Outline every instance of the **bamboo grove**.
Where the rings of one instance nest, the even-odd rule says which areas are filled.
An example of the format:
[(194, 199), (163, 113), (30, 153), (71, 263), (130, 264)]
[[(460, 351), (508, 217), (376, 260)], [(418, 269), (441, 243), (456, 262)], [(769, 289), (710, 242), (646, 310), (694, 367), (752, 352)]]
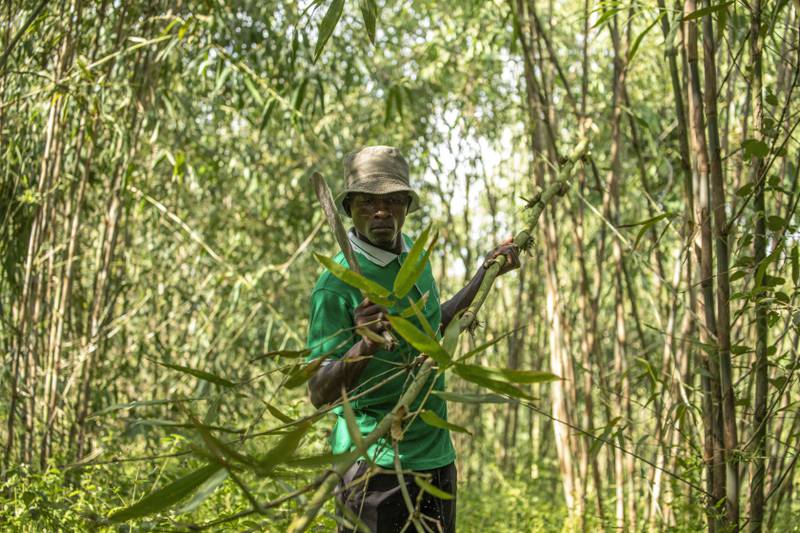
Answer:
[(451, 428), (458, 453), (460, 531), (787, 531), (797, 527), (798, 393), (798, 200), (800, 97), (800, 5), (796, 0), (667, 2), (488, 0), (439, 1), (319, 0), (300, 2), (9, 0), (0, 7), (0, 307), (2, 459), (0, 522), (28, 531), (115, 527), (120, 521), (142, 528), (328, 531), (335, 527), (326, 444), (331, 418), (310, 408), (304, 388), (315, 366), (303, 364), (309, 295), (322, 261), (337, 250), (308, 180), (312, 168), (339, 180), (343, 155), (366, 144), (399, 145), (408, 156), (424, 208), (408, 220), (412, 237), (423, 235), (443, 297), (461, 288), (492, 243), (530, 228), (521, 270), (497, 280), (465, 334), (429, 344), (431, 358), (419, 372), (446, 371)]

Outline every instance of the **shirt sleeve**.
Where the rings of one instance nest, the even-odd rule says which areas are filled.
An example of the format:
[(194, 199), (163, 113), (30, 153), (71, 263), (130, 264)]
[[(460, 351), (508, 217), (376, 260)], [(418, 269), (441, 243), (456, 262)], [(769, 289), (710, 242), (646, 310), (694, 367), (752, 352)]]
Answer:
[(325, 355), (331, 358), (341, 358), (353, 344), (355, 338), (353, 330), (353, 310), (343, 296), (332, 291), (324, 289), (318, 289), (312, 292), (307, 347), (310, 351), (307, 362)]

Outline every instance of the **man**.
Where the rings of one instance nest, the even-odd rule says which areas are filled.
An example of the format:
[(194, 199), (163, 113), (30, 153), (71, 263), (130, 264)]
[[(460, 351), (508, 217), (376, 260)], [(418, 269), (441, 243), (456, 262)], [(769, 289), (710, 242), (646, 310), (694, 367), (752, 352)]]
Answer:
[[(418, 303), (431, 328), (440, 335), (457, 313), (470, 305), (483, 279), (489, 262), (500, 254), (506, 255), (508, 260), (501, 274), (518, 267), (519, 261), (515, 247), (507, 241), (492, 251), (469, 284), (448, 301), (440, 304), (438, 290), (429, 263), (406, 298), (391, 310), (362, 298), (358, 290), (345, 284), (325, 269), (312, 292), (308, 342), (310, 360), (328, 354), (327, 358), (309, 382), (311, 401), (317, 407), (340, 400), (343, 389), (348, 393), (360, 435), (367, 435), (396, 404), (415, 369), (414, 361), (419, 353), (396, 334), (398, 346), (391, 350), (377, 340), (389, 327), (386, 316), (401, 312), (409, 306), (408, 299)], [(420, 507), (416, 522), (433, 531), (455, 532), (455, 506), (456, 484), (455, 453), (448, 430), (432, 427), (416, 416), (404, 429), (403, 439), (394, 443), (389, 435), (367, 450), (370, 461), (360, 460), (349, 469), (337, 488), (337, 515), (358, 517), (373, 532), (396, 532), (402, 530), (409, 518), (407, 499)], [(413, 241), (401, 232), (407, 214), (419, 209), (419, 197), (409, 185), (408, 164), (397, 149), (385, 146), (372, 146), (350, 155), (344, 161), (346, 188), (335, 198), (340, 211), (351, 218), (353, 223), (349, 238), (363, 275), (390, 290)], [(330, 438), (333, 453), (340, 454), (355, 450), (342, 407), (333, 410), (339, 416)], [(415, 472), (440, 489), (453, 495), (453, 499), (438, 499), (420, 489), (412, 474), (404, 475), (404, 488), (400, 484), (394, 468), (396, 454), (404, 472)], [(411, 406), (411, 414), (423, 409), (430, 410), (447, 420), (446, 403), (436, 395), (422, 393)], [(444, 375), (440, 375), (430, 383), (434, 391), (444, 389)], [(366, 328), (377, 335), (356, 335), (355, 328)], [(341, 252), (334, 260), (347, 265)]]

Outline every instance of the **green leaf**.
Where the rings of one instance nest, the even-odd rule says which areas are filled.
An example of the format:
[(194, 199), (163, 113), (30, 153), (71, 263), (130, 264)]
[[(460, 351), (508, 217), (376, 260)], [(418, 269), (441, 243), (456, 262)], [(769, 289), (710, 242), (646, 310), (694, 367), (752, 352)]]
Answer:
[[(427, 319), (422, 312), (419, 302), (414, 303), (409, 297), (409, 308), (417, 318), (422, 326), (425, 333), (430, 337), (435, 339), (437, 336)], [(404, 314), (400, 314), (401, 317), (405, 318)]]
[(295, 452), (305, 434), (312, 425), (312, 421), (309, 420), (299, 424), (297, 428), (283, 436), (277, 444), (258, 461), (258, 466), (262, 474), (267, 475), (278, 465), (288, 460)]
[(311, 468), (315, 469), (324, 466), (329, 466), (333, 464), (345, 462), (353, 462), (363, 453), (359, 450), (355, 450), (344, 454), (336, 454), (328, 453), (324, 454), (290, 459), (285, 462), (286, 466), (294, 468)]
[(594, 438), (589, 450), (589, 455), (594, 458), (599, 451), (603, 444), (605, 444), (609, 440), (608, 438), (613, 430), (615, 426), (621, 418), (617, 417), (610, 421), (608, 425), (604, 429), (602, 435), (598, 438)]
[(746, 154), (762, 158), (767, 156), (769, 153), (769, 148), (767, 144), (760, 140), (754, 139), (748, 139), (742, 142), (742, 147)]
[[(426, 266), (430, 251), (428, 251), (428, 255), (422, 256), (423, 251), (431, 229), (431, 225), (428, 225), (414, 242), (397, 275), (394, 281), (393, 288), (393, 293), (398, 299), (402, 299), (414, 285)], [(436, 237), (433, 240), (435, 243)]]
[(308, 78), (304, 78), (295, 90), (292, 100), (292, 105), (293, 109), (299, 111), (302, 105), (306, 93)]
[(592, 30), (600, 26), (605, 23), (614, 16), (618, 13), (622, 11), (622, 8), (616, 7), (603, 12), (602, 15), (600, 15), (595, 23), (592, 27)]
[[(417, 312), (420, 308), (424, 306), (427, 301), (429, 297), (429, 291), (426, 291), (422, 296), (422, 297), (415, 302), (409, 298), (410, 306), (397, 315), (403, 318), (410, 318), (416, 314), (415, 307)], [(427, 321), (424, 322), (427, 323)]]
[(344, 0), (332, 0), (330, 5), (320, 25), (318, 32), (318, 39), (316, 44), (313, 62), (316, 63), (324, 48), (328, 40), (331, 36), (342, 14), (344, 5)]
[(266, 402), (266, 407), (269, 412), (276, 418), (282, 422), (287, 423), (291, 423), (295, 420), (286, 415), (278, 409), (272, 405)]
[(511, 400), (495, 394), (463, 393), (457, 393), (442, 391), (434, 391), (433, 394), (446, 401), (469, 404), (478, 404), (491, 403), (495, 404), (502, 403), (510, 403)]
[(253, 460), (235, 450), (211, 434), (209, 427), (190, 416), (191, 425), (200, 435), (206, 448), (204, 449), (195, 446), (195, 451), (215, 462), (227, 467), (229, 462), (234, 461), (250, 467), (254, 465)]
[(205, 481), (200, 486), (190, 500), (185, 504), (176, 510), (176, 514), (182, 514), (191, 512), (198, 508), (207, 498), (213, 494), (216, 490), (227, 478), (229, 474), (226, 469), (221, 469)]
[(372, 301), (380, 305), (391, 306), (393, 303), (389, 298), (391, 292), (379, 284), (357, 273), (327, 257), (314, 253), (315, 258), (336, 277), (345, 283), (362, 291)]
[(183, 398), (154, 400), (144, 400), (112, 405), (90, 415), (89, 418), (97, 417), (119, 410), (133, 409), (133, 408), (158, 405), (174, 404), (186, 402), (190, 402), (202, 400), (207, 400), (208, 396), (204, 396), (200, 397)]
[(790, 255), (791, 259), (792, 271), (791, 275), (794, 284), (797, 285), (798, 281), (800, 278), (800, 254), (798, 250), (798, 246), (796, 244), (792, 249)]
[(777, 106), (779, 102), (777, 97), (769, 88), (768, 90), (765, 99), (767, 103), (773, 106)]
[(474, 356), (483, 352), (495, 344), (504, 339), (516, 331), (517, 330), (512, 330), (498, 336), (491, 340), (481, 345), (470, 351), (458, 360), (458, 362), (464, 361)]
[(665, 212), (651, 218), (638, 222), (630, 224), (626, 224), (620, 227), (629, 227), (642, 226), (637, 234), (637, 236), (634, 242), (633, 249), (636, 249), (640, 241), (646, 232), (657, 222), (666, 218), (673, 216), (673, 213)]
[(395, 316), (389, 316), (388, 318), (394, 330), (410, 344), (420, 352), (429, 356), (442, 368), (447, 366), (452, 362), (448, 354), (435, 338), (430, 337), (415, 327), (412, 323), (405, 319)]
[(264, 106), (264, 102), (263, 98), (261, 94), (252, 81), (249, 76), (245, 76), (243, 80), (246, 87), (250, 93), (253, 98), (260, 107)]
[(290, 373), (288, 378), (284, 384), (285, 387), (290, 388), (295, 388), (307, 382), (318, 370), (322, 363), (327, 357), (319, 357), (304, 365), (301, 365)]
[(508, 383), (515, 383), (526, 384), (551, 382), (560, 380), (561, 378), (552, 373), (539, 371), (489, 368), (477, 365), (463, 364), (459, 363), (458, 366), (462, 372), (466, 372), (472, 375), (481, 375), (493, 380)]
[(775, 215), (767, 217), (766, 223), (767, 227), (770, 231), (778, 231), (782, 229), (785, 225), (785, 221), (782, 217)]
[(265, 358), (282, 357), (291, 359), (298, 358), (303, 358), (311, 353), (311, 349), (305, 349), (301, 350), (283, 350), (271, 351), (264, 354), (255, 358), (250, 361), (251, 362)]
[(369, 39), (371, 44), (374, 45), (375, 43), (376, 23), (378, 15), (378, 9), (375, 0), (360, 0), (360, 8)]
[(235, 387), (236, 383), (230, 381), (207, 372), (179, 365), (172, 364), (161, 361), (150, 359), (160, 365), (161, 365), (180, 372), (191, 375), (198, 378), (221, 386), (230, 387)]
[(637, 52), (642, 40), (649, 31), (660, 21), (661, 17), (665, 15), (663, 12), (656, 17), (654, 21), (650, 24), (638, 35), (634, 41), (628, 54), (627, 64), (631, 62)]
[(745, 345), (741, 345), (737, 344), (738, 345), (733, 345), (730, 350), (733, 355), (741, 355), (752, 351), (754, 350), (750, 347)]
[(469, 434), (472, 437), (472, 433), (465, 428), (451, 423), (444, 420), (431, 410), (425, 410), (420, 413), (420, 418), (427, 424), (431, 426), (456, 432)]
[(736, 196), (742, 197), (746, 197), (747, 196), (752, 192), (754, 188), (754, 184), (751, 182), (749, 182), (744, 185), (735, 191)]
[(152, 492), (130, 506), (114, 512), (107, 518), (112, 522), (123, 522), (159, 512), (171, 506), (186, 497), (195, 489), (222, 469), (222, 465), (210, 464), (191, 472), (191, 473), (172, 482), (160, 489)]
[(763, 275), (763, 286), (768, 287), (775, 287), (783, 285), (785, 283), (785, 279), (781, 277), (773, 276), (767, 274)]
[(394, 101), (393, 94), (393, 88), (390, 88), (387, 93), (384, 113), (384, 125), (387, 126), (390, 124), (392, 116), (392, 105)]
[(720, 10), (728, 8), (726, 7), (734, 2), (730, 0), (720, 4), (714, 5), (709, 6), (695, 11), (684, 17), (684, 21), (692, 20), (700, 18), (714, 13)]
[(730, 275), (729, 281), (732, 282), (736, 281), (739, 279), (743, 278), (746, 274), (747, 273), (743, 270), (738, 270), (734, 272)]
[(263, 109), (262, 115), (258, 131), (261, 132), (264, 130), (267, 125), (272, 114), (278, 103), (277, 99), (271, 97), (270, 99)]
[(464, 379), (482, 386), (499, 393), (508, 395), (517, 398), (529, 400), (534, 400), (532, 396), (513, 385), (492, 379), (481, 373), (474, 373), (464, 366), (466, 365), (456, 364), (454, 368), (455, 373)]
[(442, 490), (423, 479), (417, 474), (414, 478), (416, 483), (423, 491), (427, 492), (433, 496), (440, 499), (449, 500), (453, 499), (453, 495)]

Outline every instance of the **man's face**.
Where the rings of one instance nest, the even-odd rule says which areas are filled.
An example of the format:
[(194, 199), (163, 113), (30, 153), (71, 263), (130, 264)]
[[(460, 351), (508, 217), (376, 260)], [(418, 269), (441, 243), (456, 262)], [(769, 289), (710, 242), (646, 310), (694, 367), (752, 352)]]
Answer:
[(410, 199), (409, 194), (402, 192), (377, 195), (361, 193), (356, 193), (351, 196), (350, 205), (350, 211), (355, 229), (372, 244), (383, 249), (397, 251), (398, 240), (406, 215)]

